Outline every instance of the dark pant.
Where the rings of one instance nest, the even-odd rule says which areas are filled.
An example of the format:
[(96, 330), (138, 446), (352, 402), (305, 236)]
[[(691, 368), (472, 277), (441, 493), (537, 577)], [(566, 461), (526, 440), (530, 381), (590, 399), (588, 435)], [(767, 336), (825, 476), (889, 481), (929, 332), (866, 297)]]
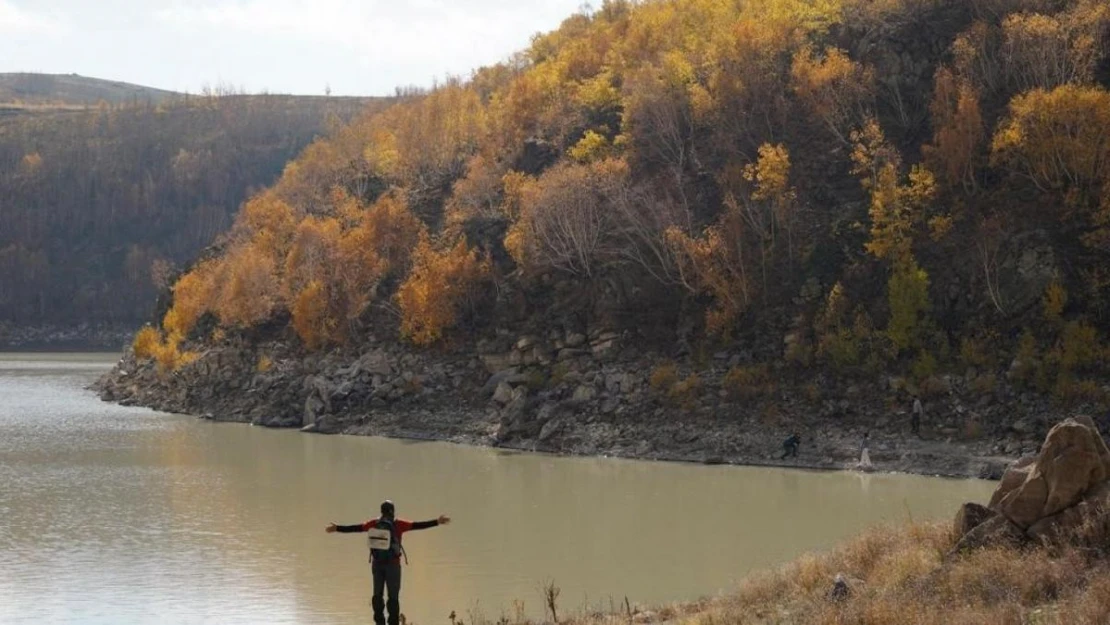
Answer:
[[(386, 625), (386, 618), (382, 610), (388, 607), (388, 625), (398, 625), (400, 616), (399, 597), (401, 582), (401, 562), (381, 562), (375, 561), (371, 564), (373, 583), (373, 592), (372, 603), (375, 625)], [(388, 601), (383, 600), (384, 590), (388, 590)]]
[(790, 456), (797, 457), (797, 452), (798, 446), (795, 444), (784, 444), (784, 451), (780, 459), (784, 459)]

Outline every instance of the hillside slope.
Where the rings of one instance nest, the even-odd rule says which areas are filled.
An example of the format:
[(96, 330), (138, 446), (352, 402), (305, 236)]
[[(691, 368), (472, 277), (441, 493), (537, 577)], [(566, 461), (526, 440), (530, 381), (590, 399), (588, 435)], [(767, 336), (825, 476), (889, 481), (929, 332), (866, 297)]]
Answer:
[(289, 160), (332, 124), (340, 124), (376, 101), (285, 96), (228, 96), (167, 100), (160, 104), (124, 104), (0, 118), (0, 295), (0, 325), (15, 327), (40, 324), (63, 326), (106, 324), (135, 327), (150, 315), (159, 288), (227, 228), (244, 197), (274, 181)]
[[(988, 439), (981, 452), (1019, 453), (1029, 432), (1021, 418), (1043, 419), (1047, 397), (1074, 410), (1105, 407), (1110, 246), (1110, 6), (1094, 0), (838, 0), (683, 0), (634, 3), (613, 0), (592, 13), (574, 15), (512, 60), (357, 120), (301, 153), (275, 185), (250, 199), (221, 246), (174, 285), (172, 306), (135, 343), (142, 366), (184, 370), (203, 396), (165, 384), (179, 406), (202, 411), (231, 384), (213, 377), (233, 370), (288, 395), (280, 407), (240, 398), (236, 418), (300, 426), (332, 413), (341, 431), (364, 430), (395, 401), (414, 402), (464, 385), (443, 371), (469, 370), (478, 406), (504, 382), (492, 404), (494, 441), (591, 450), (586, 430), (604, 431), (611, 445), (648, 413), (656, 423), (699, 425), (674, 435), (710, 457), (733, 442), (699, 440), (700, 428), (728, 432), (819, 424), (822, 435), (841, 426), (889, 428), (912, 392), (941, 404), (934, 433), (943, 439)], [(352, 364), (373, 349), (396, 350), (389, 376)], [(425, 376), (403, 364), (418, 361), (435, 370)]]
[(110, 104), (158, 104), (182, 95), (175, 92), (128, 83), (81, 76), (73, 74), (7, 73), (0, 73), (0, 111), (11, 115), (17, 112), (36, 112), (46, 110), (68, 110), (95, 107), (102, 102)]

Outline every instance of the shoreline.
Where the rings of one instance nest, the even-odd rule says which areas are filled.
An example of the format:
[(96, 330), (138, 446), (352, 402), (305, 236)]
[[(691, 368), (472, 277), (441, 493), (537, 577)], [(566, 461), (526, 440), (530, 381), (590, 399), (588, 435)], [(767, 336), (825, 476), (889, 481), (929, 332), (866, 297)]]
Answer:
[[(678, 407), (665, 402), (643, 384), (626, 393), (620, 388), (635, 371), (644, 372), (642, 363), (606, 367), (590, 385), (573, 381), (567, 391), (528, 389), (527, 382), (511, 385), (524, 374), (489, 373), (463, 358), (375, 350), (361, 356), (330, 354), (312, 358), (280, 353), (278, 345), (269, 349), (229, 347), (206, 350), (195, 362), (175, 372), (159, 372), (153, 362), (136, 360), (130, 351), (92, 387), (101, 399), (224, 422), (235, 422), (324, 434), (373, 435), (418, 441), (435, 441), (562, 456), (600, 457), (699, 464), (816, 470), (856, 470), (862, 434), (869, 431), (872, 472), (996, 480), (1015, 459), (1038, 450), (1040, 441), (1028, 442), (1007, 427), (969, 440), (957, 440), (952, 425), (940, 419), (925, 419), (921, 439), (910, 434), (906, 415), (875, 416), (878, 408), (859, 399), (857, 409), (821, 414), (822, 406), (791, 393), (774, 402), (775, 418), (767, 418), (765, 404), (754, 401), (733, 402), (706, 391), (702, 405)], [(796, 458), (781, 460), (782, 440), (794, 430), (803, 438)], [(274, 354), (272, 367), (259, 371), (260, 354)], [(1039, 425), (1023, 437), (1034, 437)]]
[[(233, 336), (182, 345), (190, 356), (176, 369), (163, 368), (151, 358), (137, 358), (129, 347), (115, 366), (93, 386), (101, 399), (212, 419), (326, 434), (375, 435), (576, 456), (597, 456), (707, 464), (835, 470), (856, 470), (865, 433), (875, 471), (957, 478), (998, 480), (1013, 461), (1037, 452), (1050, 427), (1069, 416), (1091, 415), (1104, 431), (1110, 428), (1110, 416), (1083, 404), (1067, 407), (1008, 378), (1006, 369), (938, 373), (921, 382), (887, 372), (845, 374), (826, 369), (760, 363), (742, 347), (667, 356), (634, 332), (597, 329), (584, 333), (516, 334), (507, 329), (448, 347), (424, 349), (370, 335), (345, 348), (306, 353), (294, 336)], [(917, 396), (925, 405), (919, 433), (911, 433), (910, 407)], [(802, 438), (797, 458), (782, 459), (784, 440), (795, 432)]]

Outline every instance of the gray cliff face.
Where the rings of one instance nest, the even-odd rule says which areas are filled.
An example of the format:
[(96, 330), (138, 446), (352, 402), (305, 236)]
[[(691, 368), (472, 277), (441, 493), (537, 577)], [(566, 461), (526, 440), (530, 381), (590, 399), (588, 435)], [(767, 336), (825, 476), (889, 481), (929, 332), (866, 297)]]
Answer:
[[(795, 380), (787, 370), (769, 370), (760, 384), (740, 388), (726, 373), (745, 367), (745, 354), (721, 351), (699, 361), (689, 356), (673, 362), (638, 348), (633, 338), (614, 331), (569, 332), (517, 336), (501, 331), (497, 337), (451, 351), (414, 349), (390, 341), (372, 344), (359, 351), (306, 355), (285, 343), (209, 347), (194, 362), (174, 372), (160, 372), (154, 362), (137, 360), (130, 353), (96, 385), (102, 399), (221, 420), (318, 432), (420, 438), (563, 453), (720, 463), (783, 465), (836, 469), (853, 467), (858, 459), (860, 436), (871, 431), (871, 458), (877, 469), (997, 479), (1011, 459), (1037, 450), (1040, 438), (1057, 418), (1045, 400), (1011, 391), (1005, 385), (990, 392), (977, 391), (974, 376), (947, 376), (928, 399), (920, 439), (910, 433), (907, 382), (881, 375), (869, 383), (817, 375)], [(799, 457), (781, 461), (781, 441), (794, 430), (803, 437)], [(673, 367), (672, 380), (658, 374), (665, 367)]]

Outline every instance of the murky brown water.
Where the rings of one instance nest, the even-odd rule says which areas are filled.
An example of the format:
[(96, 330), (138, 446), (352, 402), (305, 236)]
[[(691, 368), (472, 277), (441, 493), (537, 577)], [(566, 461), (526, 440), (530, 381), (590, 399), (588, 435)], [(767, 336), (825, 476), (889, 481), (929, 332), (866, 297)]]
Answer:
[(987, 499), (993, 484), (974, 481), (551, 457), (441, 444), (354, 437), (326, 437), (211, 422), (102, 403), (83, 388), (114, 362), (113, 355), (0, 355), (0, 623), (164, 624), (177, 623), (281, 623), (316, 624), (370, 622), (369, 581), (364, 535), (323, 533), (326, 522), (355, 523), (373, 516), (381, 499), (394, 498), (401, 516), (417, 520), (451, 514), (454, 524), (405, 536), (410, 562), (403, 577), (402, 608), (418, 625), (445, 624), (452, 609), (468, 622), (475, 607), (491, 619), (511, 611), (513, 599), (522, 600), (530, 613), (540, 613), (539, 584), (551, 578), (560, 586), (563, 609), (623, 601), (660, 603), (726, 591), (748, 571), (783, 563), (806, 551), (824, 549), (872, 524), (916, 518), (948, 518), (962, 501)]

